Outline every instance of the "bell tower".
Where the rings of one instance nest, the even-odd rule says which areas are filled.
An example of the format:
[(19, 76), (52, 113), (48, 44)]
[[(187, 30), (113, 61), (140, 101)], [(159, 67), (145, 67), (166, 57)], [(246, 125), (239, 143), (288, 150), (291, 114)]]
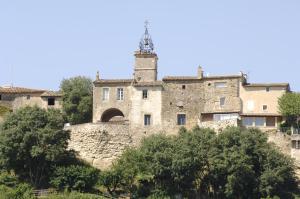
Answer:
[(139, 46), (139, 50), (135, 52), (134, 57), (135, 55), (134, 75), (134, 79), (138, 82), (149, 82), (156, 81), (157, 79), (157, 62), (158, 58), (155, 52), (154, 51), (154, 46), (150, 35), (148, 32), (148, 23), (146, 20), (145, 25), (145, 31), (140, 41)]

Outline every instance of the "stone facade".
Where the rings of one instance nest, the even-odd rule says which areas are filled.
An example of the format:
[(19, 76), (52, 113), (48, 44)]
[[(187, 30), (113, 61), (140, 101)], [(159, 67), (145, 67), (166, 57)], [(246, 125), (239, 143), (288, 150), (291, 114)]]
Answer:
[(8, 87), (0, 87), (0, 104), (1, 106), (5, 106), (9, 108), (13, 111), (15, 111), (20, 108), (27, 106), (37, 106), (46, 109), (52, 108), (61, 109), (62, 107), (62, 96), (63, 95), (58, 92), (42, 90), (25, 88), (6, 86)]
[(109, 167), (113, 161), (122, 154), (126, 147), (132, 146), (132, 138), (129, 132), (129, 124), (114, 124), (110, 123), (94, 124), (89, 123), (87, 124), (77, 125), (64, 128), (71, 131), (71, 138), (69, 144), (69, 148), (75, 150), (79, 156), (92, 165), (98, 168), (105, 169)]

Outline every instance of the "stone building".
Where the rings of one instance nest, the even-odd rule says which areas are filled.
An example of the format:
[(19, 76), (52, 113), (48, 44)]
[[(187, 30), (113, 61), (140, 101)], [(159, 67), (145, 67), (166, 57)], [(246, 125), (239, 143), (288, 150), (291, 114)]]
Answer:
[(165, 76), (160, 81), (157, 77), (158, 57), (154, 50), (152, 40), (146, 27), (145, 32), (140, 42), (139, 50), (134, 53), (135, 60), (133, 77), (129, 79), (104, 79), (97, 73), (93, 91), (93, 123), (76, 125), (65, 128), (71, 131), (71, 140), (68, 147), (77, 151), (82, 158), (96, 167), (103, 169), (107, 168), (126, 148), (138, 145), (142, 138), (157, 133), (176, 134), (181, 127), (192, 128), (196, 126), (213, 128), (218, 131), (228, 126), (236, 126), (241, 125), (261, 128), (266, 131), (270, 130), (275, 133), (270, 140), (275, 140), (284, 149), (289, 148), (289, 143), (276, 133), (279, 124), (283, 119), (278, 110), (277, 105), (278, 97), (290, 90), (288, 83), (265, 84), (252, 84), (248, 82), (245, 74), (241, 73), (233, 75), (212, 76), (204, 75), (203, 67), (198, 67), (194, 76)]
[(223, 128), (227, 125), (236, 125), (253, 126), (261, 128), (277, 128), (282, 119), (277, 107), (277, 99), (284, 93), (289, 91), (289, 83), (263, 84), (252, 84), (247, 82), (246, 74), (240, 73), (237, 75), (213, 76), (205, 76), (202, 67), (198, 67), (198, 73), (194, 76), (167, 76), (158, 81), (157, 77), (158, 57), (154, 50), (151, 38), (146, 27), (144, 35), (139, 46), (139, 50), (134, 53), (135, 59), (133, 79), (103, 79), (99, 77), (99, 72), (94, 82), (93, 123), (114, 122), (123, 122), (128, 124), (133, 132), (138, 135), (160, 132), (174, 133), (182, 126), (189, 128), (199, 125), (203, 127), (211, 127), (217, 129)]
[(62, 107), (61, 102), (62, 98), (62, 94), (58, 92), (38, 89), (23, 88), (19, 87), (7, 86), (2, 86), (4, 87), (0, 87), (0, 104), (1, 106), (5, 106), (9, 108), (13, 111), (14, 111), (22, 107), (28, 106), (32, 106), (36, 105), (42, 108), (48, 109), (49, 108), (55, 108), (59, 109)]

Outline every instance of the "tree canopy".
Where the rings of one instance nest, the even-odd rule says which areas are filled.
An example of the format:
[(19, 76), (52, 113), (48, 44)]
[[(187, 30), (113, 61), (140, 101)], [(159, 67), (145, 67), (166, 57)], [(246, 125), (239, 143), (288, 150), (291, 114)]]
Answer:
[(272, 145), (268, 143), (266, 135), (258, 130), (252, 129), (228, 128), (217, 136), (212, 130), (196, 128), (190, 131), (182, 129), (178, 136), (168, 136), (160, 134), (151, 136), (145, 139), (137, 149), (128, 149), (115, 163), (111, 170), (102, 174), (102, 184), (108, 188), (110, 192), (117, 189), (121, 189), (130, 193), (132, 198), (141, 198), (145, 197), (162, 198), (173, 198), (177, 195), (189, 198), (194, 198), (197, 196), (212, 198), (258, 198), (278, 196), (282, 198), (292, 198), (292, 193), (296, 188), (296, 181), (293, 164), (292, 160), (281, 153)]
[(69, 132), (63, 130), (64, 121), (62, 115), (59, 110), (51, 109), (49, 111), (36, 107), (26, 107), (18, 110), (7, 117), (2, 126), (0, 136), (0, 166), (7, 170), (14, 170), (18, 176), (22, 179), (29, 182), (36, 187), (43, 186), (43, 183), (48, 182), (48, 178), (54, 164), (58, 163), (64, 159), (67, 153), (67, 147), (69, 136)]
[(78, 124), (82, 123), (91, 122), (92, 116), (92, 90), (93, 86), (92, 84), (92, 80), (86, 77), (80, 76), (76, 77), (75, 77), (67, 79), (63, 79), (61, 83), (60, 88), (63, 93), (63, 110), (66, 116), (67, 121), (71, 123), (72, 124)]

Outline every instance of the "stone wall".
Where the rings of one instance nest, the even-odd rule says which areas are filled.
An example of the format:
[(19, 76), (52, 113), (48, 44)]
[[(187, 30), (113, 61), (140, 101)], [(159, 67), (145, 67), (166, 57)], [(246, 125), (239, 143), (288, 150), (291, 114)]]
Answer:
[(224, 129), (229, 126), (236, 126), (234, 127), (238, 126), (238, 120), (236, 119), (227, 119), (229, 120), (215, 121), (210, 121), (200, 122), (199, 125), (200, 128), (210, 128), (214, 130), (219, 133), (220, 132)]
[(108, 168), (115, 159), (121, 155), (125, 148), (132, 145), (132, 138), (129, 132), (129, 126), (126, 124), (100, 123), (96, 124), (88, 123), (87, 124), (75, 125), (64, 128), (70, 131), (71, 138), (69, 144), (69, 148), (74, 150), (78, 153), (79, 157), (86, 161), (97, 168), (104, 169)]
[[(242, 105), (241, 100), (239, 97), (239, 92), (240, 78), (229, 78), (225, 79), (208, 79), (204, 82), (204, 86), (205, 100), (204, 113), (229, 112), (240, 112), (241, 110)], [(222, 88), (218, 88), (214, 85), (223, 81), (226, 85), (226, 87)], [(220, 99), (221, 97), (225, 97), (225, 102), (224, 106), (220, 107)]]
[(203, 83), (199, 78), (194, 80), (184, 80), (168, 81), (164, 81), (164, 89), (162, 93), (162, 120), (163, 128), (167, 133), (172, 134), (177, 133), (181, 126), (177, 126), (177, 114), (186, 114), (186, 123), (185, 127), (189, 129), (194, 127), (198, 124), (198, 120), (203, 109), (203, 100), (204, 96), (203, 89)]

